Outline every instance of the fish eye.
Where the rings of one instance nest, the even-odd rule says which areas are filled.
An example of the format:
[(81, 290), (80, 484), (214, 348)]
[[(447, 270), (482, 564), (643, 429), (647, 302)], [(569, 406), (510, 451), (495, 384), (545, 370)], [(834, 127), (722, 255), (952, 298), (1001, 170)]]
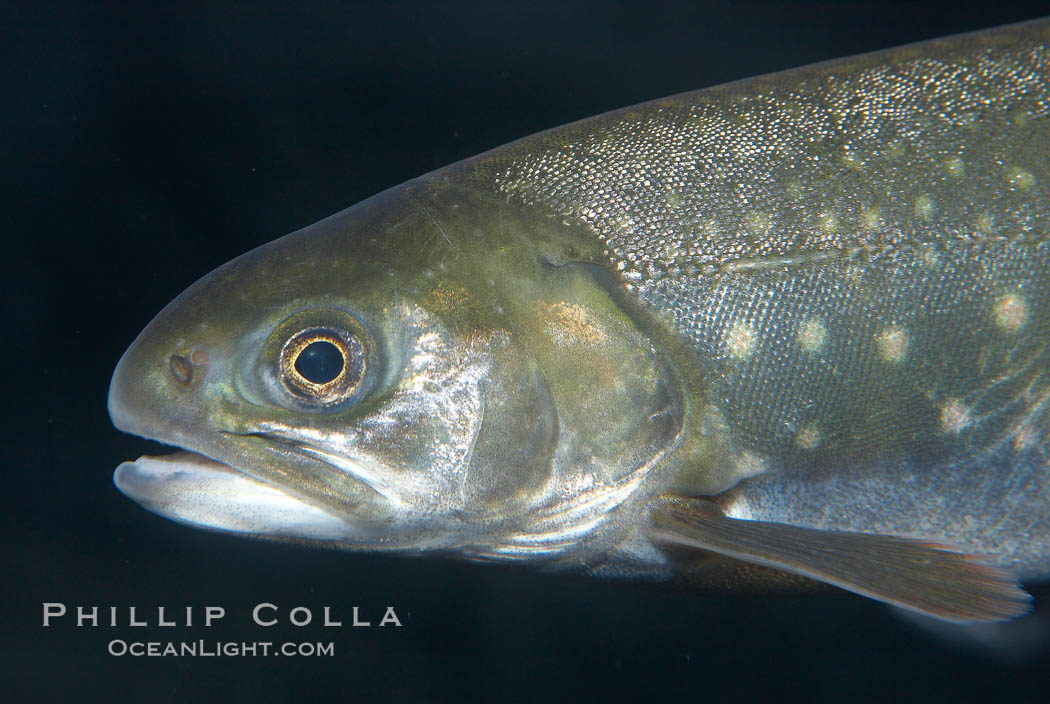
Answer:
[(279, 377), (287, 391), (300, 400), (325, 406), (341, 402), (350, 396), (359, 386), (364, 370), (364, 357), (361, 344), (356, 337), (346, 330), (326, 327), (311, 327), (297, 332), (290, 336), (282, 347), (279, 360)]
[(322, 339), (309, 343), (299, 354), (294, 363), (295, 371), (302, 377), (313, 384), (326, 384), (336, 379), (341, 374), (345, 364), (342, 350), (331, 342)]

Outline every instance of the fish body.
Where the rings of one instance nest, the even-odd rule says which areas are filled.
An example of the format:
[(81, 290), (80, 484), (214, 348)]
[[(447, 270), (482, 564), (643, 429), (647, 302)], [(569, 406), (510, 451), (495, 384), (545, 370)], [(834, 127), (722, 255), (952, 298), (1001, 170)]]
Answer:
[(1043, 20), (811, 66), (654, 101), (547, 131), (423, 176), (238, 258), (196, 283), (160, 313), (126, 352), (113, 376), (108, 409), (118, 427), (189, 451), (121, 465), (114, 478), (124, 492), (157, 513), (198, 526), (365, 550), (438, 551), (608, 577), (682, 582), (699, 589), (770, 588), (817, 580), (952, 621), (999, 620), (1024, 612), (1024, 597), (1012, 581), (1050, 579), (1050, 350), (1050, 21)]

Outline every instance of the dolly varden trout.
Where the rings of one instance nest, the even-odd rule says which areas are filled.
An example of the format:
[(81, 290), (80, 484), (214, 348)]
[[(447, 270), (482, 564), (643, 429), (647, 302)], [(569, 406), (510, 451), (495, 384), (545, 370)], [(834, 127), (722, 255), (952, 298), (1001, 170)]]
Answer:
[(645, 103), (540, 133), (411, 181), (235, 259), (194, 284), (157, 315), (127, 350), (113, 375), (108, 409), (117, 428), (184, 449), (119, 466), (116, 486), (153, 512), (199, 527), (364, 550), (442, 553), (610, 578), (671, 582), (703, 591), (789, 589), (822, 582), (951, 622), (997, 621), (1023, 614), (1030, 605), (1018, 583), (1050, 576), (1050, 21), (1043, 20), (820, 64)]

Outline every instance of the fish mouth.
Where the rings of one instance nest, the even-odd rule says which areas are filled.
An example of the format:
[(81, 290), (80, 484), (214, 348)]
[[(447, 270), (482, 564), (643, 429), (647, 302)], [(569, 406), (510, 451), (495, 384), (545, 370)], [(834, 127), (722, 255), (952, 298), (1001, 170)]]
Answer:
[(351, 540), (354, 529), (341, 517), (283, 490), (279, 486), (261, 481), (234, 467), (194, 451), (180, 449), (171, 454), (156, 456), (147, 455), (119, 465), (113, 475), (114, 484), (123, 494), (152, 512), (179, 523), (209, 530), (295, 540), (330, 542)]

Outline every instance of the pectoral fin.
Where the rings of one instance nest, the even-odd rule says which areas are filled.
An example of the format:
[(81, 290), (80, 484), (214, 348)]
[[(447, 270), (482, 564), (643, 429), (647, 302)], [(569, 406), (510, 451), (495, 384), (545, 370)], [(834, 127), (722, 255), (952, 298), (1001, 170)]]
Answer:
[(699, 549), (809, 577), (881, 601), (947, 621), (959, 623), (1004, 621), (1028, 612), (1030, 598), (1006, 571), (980, 563), (977, 558), (936, 542), (883, 535), (825, 531), (782, 524), (729, 518), (714, 503), (700, 499), (660, 499), (650, 510), (651, 529), (654, 540)]

